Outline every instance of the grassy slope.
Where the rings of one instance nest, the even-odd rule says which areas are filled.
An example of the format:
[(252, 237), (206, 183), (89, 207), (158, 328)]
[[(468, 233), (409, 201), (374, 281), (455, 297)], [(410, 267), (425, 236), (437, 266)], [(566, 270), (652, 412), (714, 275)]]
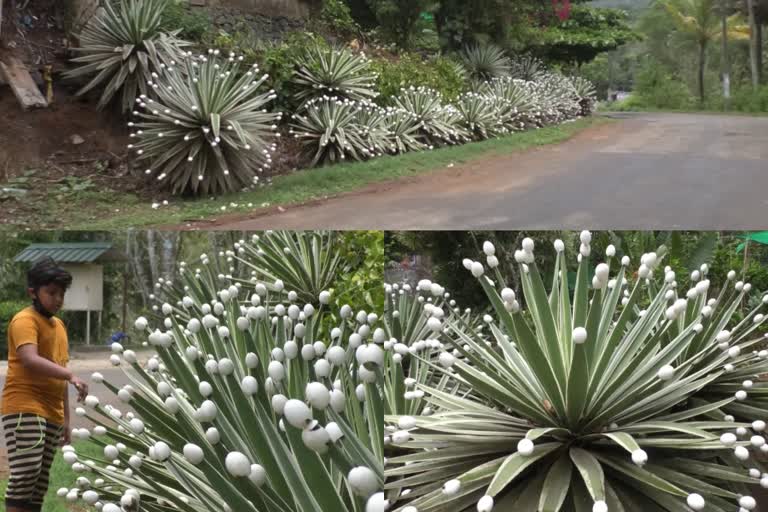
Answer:
[[(88, 510), (82, 506), (82, 501), (77, 505), (68, 506), (64, 500), (56, 496), (56, 491), (62, 487), (73, 488), (77, 476), (70, 467), (63, 462), (61, 455), (61, 450), (57, 454), (51, 469), (49, 489), (42, 512), (83, 512)], [(99, 456), (100, 450), (98, 446), (87, 442), (78, 442), (73, 444), (76, 447), (78, 454), (89, 457)], [(0, 494), (4, 499), (7, 483), (7, 479), (0, 481)], [(4, 500), (0, 500), (0, 512), (5, 512), (6, 509)]]
[(272, 185), (258, 190), (212, 199), (183, 200), (177, 199), (171, 200), (170, 205), (154, 210), (146, 203), (139, 203), (135, 197), (114, 194), (109, 192), (91, 193), (66, 202), (54, 201), (49, 207), (56, 215), (52, 222), (68, 229), (96, 230), (157, 225), (181, 224), (185, 222), (209, 219), (221, 214), (244, 213), (257, 210), (263, 206), (295, 204), (354, 190), (368, 184), (427, 173), (445, 168), (448, 164), (459, 164), (470, 160), (513, 153), (532, 147), (562, 142), (589, 126), (607, 121), (601, 118), (587, 118), (564, 124), (467, 145), (439, 149), (429, 152), (412, 153), (399, 156), (384, 157), (366, 162), (359, 162), (307, 170), (275, 178)]

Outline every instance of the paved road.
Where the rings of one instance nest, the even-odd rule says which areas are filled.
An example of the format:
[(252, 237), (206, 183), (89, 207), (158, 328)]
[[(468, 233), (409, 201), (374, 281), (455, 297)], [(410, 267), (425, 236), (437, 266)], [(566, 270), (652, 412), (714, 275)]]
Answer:
[(485, 159), (415, 178), (371, 186), (361, 191), (251, 218), (225, 217), (203, 229), (230, 229), (234, 230), (331, 228), (336, 229), (533, 229), (537, 228), (598, 229), (765, 229), (768, 225), (768, 117), (672, 114), (617, 114), (619, 121), (591, 128), (563, 144), (535, 149), (515, 155)]

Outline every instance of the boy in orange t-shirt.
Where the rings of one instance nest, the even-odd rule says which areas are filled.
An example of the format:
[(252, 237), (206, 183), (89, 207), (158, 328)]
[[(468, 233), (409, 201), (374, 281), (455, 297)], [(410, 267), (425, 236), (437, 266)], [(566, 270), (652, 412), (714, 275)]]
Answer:
[(72, 276), (48, 257), (34, 264), (27, 274), (28, 292), (34, 303), (15, 315), (8, 326), (8, 372), (2, 396), (2, 421), (10, 468), (10, 476), (5, 499), (7, 512), (40, 511), (48, 488), (49, 472), (57, 446), (70, 442), (69, 411), (67, 382), (73, 384), (78, 391), (78, 401), (82, 401), (87, 394), (87, 385), (65, 367), (69, 359), (67, 333), (63, 322), (54, 316), (62, 307), (65, 293), (72, 281)]

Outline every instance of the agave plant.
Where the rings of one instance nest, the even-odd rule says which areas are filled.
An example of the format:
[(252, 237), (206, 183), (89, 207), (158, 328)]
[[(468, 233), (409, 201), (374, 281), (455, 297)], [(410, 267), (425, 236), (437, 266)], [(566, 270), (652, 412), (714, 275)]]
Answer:
[(413, 114), (401, 108), (389, 107), (386, 110), (386, 125), (388, 126), (390, 143), (392, 152), (400, 154), (415, 151), (422, 151), (427, 149), (427, 145), (421, 140), (420, 133), (420, 124), (418, 118)]
[(105, 87), (97, 106), (104, 109), (117, 94), (121, 95), (121, 106), (123, 113), (129, 112), (138, 94), (148, 94), (148, 81), (152, 80), (152, 72), (181, 59), (183, 55), (181, 48), (191, 44), (175, 37), (178, 32), (167, 34), (161, 30), (162, 16), (168, 0), (129, 0), (122, 2), (103, 2), (103, 10), (99, 10), (89, 21), (80, 36), (80, 46), (72, 50), (84, 54), (71, 60), (83, 65), (65, 73), (65, 77), (73, 78), (85, 75), (96, 75), (76, 93), (80, 96), (97, 86)]
[(369, 61), (363, 53), (356, 53), (344, 48), (327, 48), (317, 45), (310, 49), (300, 62), (292, 81), (299, 88), (294, 98), (300, 103), (305, 104), (311, 100), (324, 96), (329, 96), (357, 100), (369, 100), (376, 97), (375, 87), (376, 75), (369, 71)]
[(510, 114), (510, 110), (504, 99), (469, 92), (462, 95), (456, 103), (456, 108), (461, 117), (461, 125), (468, 134), (476, 140), (483, 140), (503, 135), (509, 132), (502, 117), (502, 113)]
[(527, 81), (533, 81), (537, 79), (542, 72), (547, 72), (544, 63), (536, 57), (530, 54), (524, 54), (513, 57), (510, 63), (510, 75), (512, 78)]
[[(385, 285), (385, 291), (389, 298), (385, 303), (385, 330), (388, 340), (383, 344), (386, 351), (385, 369), (385, 415), (430, 415), (433, 411), (424, 398), (424, 392), (416, 386), (425, 385), (449, 394), (465, 394), (467, 390), (448, 376), (434, 371), (429, 360), (438, 355), (439, 343), (431, 338), (432, 331), (428, 323), (431, 317), (455, 316), (472, 328), (478, 329), (482, 326), (469, 308), (462, 313), (441, 285), (422, 279), (414, 289), (408, 283)], [(422, 357), (409, 359), (408, 354), (418, 354)], [(389, 438), (385, 438), (385, 445), (389, 443)]]
[(290, 132), (295, 138), (301, 141), (308, 153), (312, 154), (312, 165), (335, 163), (349, 159), (362, 160), (379, 155), (387, 146), (388, 133), (383, 125), (385, 115), (371, 116), (369, 112), (378, 108), (374, 104), (333, 97), (324, 97), (308, 102), (304, 111), (293, 116)]
[(495, 45), (491, 44), (475, 45), (466, 47), (461, 54), (462, 61), (470, 79), (484, 81), (509, 75), (511, 68), (511, 62), (502, 49)]
[(457, 110), (452, 106), (444, 103), (442, 95), (437, 91), (424, 87), (415, 88), (411, 87), (402, 90), (400, 95), (395, 98), (395, 106), (413, 115), (419, 126), (420, 137), (423, 143), (428, 145), (430, 149), (437, 146), (452, 145), (467, 142), (471, 140), (468, 135), (460, 126), (460, 116)]
[(499, 113), (505, 126), (510, 130), (518, 130), (524, 127), (522, 120), (523, 116), (532, 111), (536, 105), (535, 95), (531, 89), (530, 83), (521, 80), (504, 77), (505, 78), (495, 79), (484, 83), (480, 91), (484, 95), (501, 99), (503, 101), (500, 106)]
[(136, 153), (138, 162), (146, 166), (146, 174), (155, 178), (159, 185), (177, 194), (216, 194), (237, 191), (259, 182), (258, 173), (271, 166), (271, 154), (275, 149), (274, 142), (269, 142), (283, 114), (267, 112), (265, 108), (275, 97), (274, 91), (262, 92), (260, 87), (268, 77), (260, 74), (257, 65), (241, 71), (242, 58), (232, 54), (227, 58), (221, 57), (218, 50), (210, 50), (207, 55), (192, 56), (188, 53), (177, 66), (165, 67), (148, 82), (153, 90), (153, 96), (141, 95), (137, 100), (136, 121), (128, 123), (138, 141), (127, 146)]
[(596, 90), (592, 82), (582, 77), (577, 76), (571, 78), (572, 85), (581, 107), (581, 116), (590, 116), (593, 112), (597, 95)]
[(654, 253), (643, 255), (634, 283), (626, 255), (616, 266), (614, 247), (606, 249), (606, 262), (596, 265), (590, 288), (591, 234), (582, 232), (573, 295), (570, 290), (563, 242), (556, 241), (557, 261), (549, 294), (535, 262), (533, 241), (527, 238), (514, 254), (520, 269), (523, 298), (507, 287), (498, 269), (494, 246), (487, 241), (483, 247), (493, 279), (480, 261), (463, 261), (485, 291), (496, 315), (488, 319), (492, 336), (487, 340), (457, 319), (435, 315), (428, 319), (437, 356), (410, 352), (406, 356), (442, 374), (468, 393), (454, 395), (421, 383), (415, 383), (433, 414), (385, 416), (389, 451), (385, 469), (387, 498), (399, 512), (436, 511), (618, 511), (753, 510), (757, 505), (747, 486), (763, 482), (761, 464), (751, 452), (764, 451), (765, 409), (744, 410), (753, 422), (737, 421), (721, 412), (736, 402), (750, 402), (749, 393), (706, 402), (700, 396), (721, 388), (729, 371), (758, 375), (768, 371), (768, 363), (759, 353), (745, 358), (725, 328), (733, 310), (749, 291), (745, 284), (725, 283), (726, 291), (710, 302), (710, 283), (696, 284), (680, 298), (674, 274), (666, 271), (663, 279), (653, 278), (661, 259)]
[[(160, 303), (161, 323), (154, 331), (143, 316), (136, 320), (136, 328), (144, 332), (155, 353), (144, 366), (133, 351), (114, 343), (111, 363), (122, 368), (131, 383), (119, 388), (97, 373), (91, 379), (117, 395), (127, 410), (100, 405), (97, 397), (89, 396), (77, 413), (97, 424), (93, 429), (75, 429), (74, 435), (102, 447), (104, 456), (91, 459), (79, 456), (73, 447), (65, 447), (64, 459), (79, 474), (76, 487), (58, 491), (70, 501), (81, 499), (105, 512), (127, 510), (208, 512), (215, 510), (274, 512), (297, 512), (377, 510), (383, 500), (383, 439), (381, 384), (383, 331), (375, 314), (342, 306), (335, 317), (329, 318), (330, 292), (324, 290), (304, 304), (285, 283), (314, 264), (310, 260), (275, 262), (255, 276), (218, 274), (228, 262), (214, 262), (203, 254), (200, 269), (180, 264), (178, 278), (158, 280), (154, 299)], [(307, 250), (318, 239), (312, 234), (269, 234), (237, 243), (227, 258), (257, 254), (262, 247), (268, 261), (273, 246), (293, 237), (306, 238)], [(283, 265), (290, 268), (268, 286), (261, 281)]]

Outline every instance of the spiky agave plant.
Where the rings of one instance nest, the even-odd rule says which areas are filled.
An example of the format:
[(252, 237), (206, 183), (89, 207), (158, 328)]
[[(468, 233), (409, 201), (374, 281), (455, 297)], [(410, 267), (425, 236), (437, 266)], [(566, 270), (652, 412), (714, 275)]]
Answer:
[(390, 143), (392, 152), (400, 154), (413, 151), (422, 151), (427, 149), (427, 145), (421, 140), (420, 133), (420, 125), (416, 115), (401, 108), (393, 107), (386, 107), (386, 125), (388, 126)]
[(303, 105), (309, 101), (324, 96), (328, 96), (358, 100), (369, 100), (374, 98), (378, 95), (375, 88), (376, 75), (369, 70), (370, 62), (363, 53), (355, 53), (345, 48), (328, 48), (317, 45), (310, 49), (299, 63), (292, 80), (298, 90), (294, 98)]
[(588, 116), (593, 113), (597, 95), (597, 93), (593, 83), (585, 78), (578, 76), (576, 76), (571, 78), (572, 85), (581, 107), (581, 116)]
[(158, 185), (177, 194), (214, 194), (234, 192), (259, 182), (259, 173), (271, 166), (271, 156), (276, 146), (272, 138), (282, 114), (268, 112), (265, 107), (275, 98), (274, 91), (265, 92), (259, 89), (268, 76), (260, 74), (257, 64), (242, 70), (242, 57), (221, 57), (218, 50), (209, 50), (207, 55), (186, 54), (176, 66), (165, 67), (148, 82), (153, 92), (151, 96), (143, 95), (136, 99), (135, 121), (128, 123), (138, 141), (127, 146), (136, 153), (138, 163), (146, 167), (145, 174), (154, 178)]
[(73, 78), (85, 75), (96, 75), (76, 93), (81, 96), (98, 85), (104, 87), (97, 107), (104, 108), (119, 93), (122, 113), (130, 112), (136, 96), (148, 93), (147, 81), (152, 79), (151, 73), (158, 70), (164, 65), (170, 65), (176, 60), (180, 60), (183, 54), (181, 48), (191, 44), (176, 37), (176, 32), (168, 34), (161, 30), (162, 16), (169, 0), (128, 0), (121, 2), (108, 1), (103, 3), (103, 11), (99, 10), (89, 21), (80, 35), (80, 46), (72, 49), (82, 55), (71, 60), (83, 65), (65, 73), (65, 77)]
[[(343, 305), (336, 316), (338, 323), (327, 333), (330, 295), (324, 290), (309, 303), (298, 302), (298, 293), (285, 287), (291, 275), (308, 270), (288, 257), (283, 281), (263, 282), (273, 271), (233, 276), (219, 273), (226, 262), (215, 262), (203, 255), (198, 270), (181, 263), (178, 278), (158, 281), (155, 294), (162, 314), (157, 330), (143, 317), (136, 320), (136, 328), (147, 333), (148, 342), (156, 352), (144, 366), (134, 352), (113, 344), (112, 363), (122, 368), (131, 383), (119, 388), (97, 373), (92, 380), (116, 394), (125, 404), (125, 410), (100, 405), (97, 397), (91, 395), (77, 412), (98, 426), (74, 431), (76, 438), (87, 439), (103, 448), (103, 456), (90, 459), (78, 455), (73, 447), (66, 447), (64, 458), (81, 477), (76, 488), (59, 491), (71, 501), (80, 498), (106, 512), (126, 510), (209, 512), (215, 510), (274, 512), (298, 512), (375, 510), (383, 500), (383, 443), (381, 384), (383, 330), (377, 326), (378, 316)], [(257, 237), (250, 242), (240, 241), (228, 259), (252, 245), (256, 251), (261, 244)]]
[(483, 83), (479, 93), (487, 96), (504, 100), (498, 104), (499, 115), (505, 127), (509, 130), (517, 131), (526, 128), (526, 119), (536, 107), (535, 97), (529, 82), (508, 77), (503, 77)]
[(533, 81), (537, 79), (540, 73), (546, 72), (546, 68), (543, 62), (538, 58), (530, 54), (524, 54), (522, 55), (518, 55), (510, 59), (510, 77), (526, 81)]
[(510, 110), (504, 99), (493, 96), (488, 96), (477, 93), (470, 92), (461, 95), (456, 103), (456, 108), (460, 115), (460, 124), (471, 137), (476, 140), (483, 140), (500, 136), (510, 133), (501, 114), (510, 114)]
[(570, 79), (559, 73), (540, 73), (536, 80), (530, 83), (537, 100), (538, 120), (541, 126), (555, 124), (578, 117), (582, 111), (578, 96)]
[(462, 61), (470, 79), (480, 81), (484, 81), (508, 75), (511, 69), (511, 61), (502, 48), (492, 44), (479, 44), (465, 47), (461, 55)]
[[(386, 284), (385, 289), (386, 294), (384, 325), (387, 341), (383, 344), (386, 352), (385, 369), (384, 415), (429, 416), (433, 411), (424, 398), (424, 391), (417, 388), (422, 385), (450, 394), (466, 394), (468, 389), (451, 380), (449, 376), (434, 371), (429, 361), (438, 356), (439, 342), (432, 337), (435, 321), (429, 318), (441, 319), (447, 316), (457, 316), (471, 328), (477, 329), (482, 326), (477, 321), (477, 317), (468, 307), (463, 313), (443, 287), (428, 280), (421, 280), (415, 288), (408, 284)], [(408, 358), (409, 354), (418, 354), (419, 358)], [(385, 446), (391, 441), (385, 437)]]
[(449, 104), (444, 103), (442, 95), (437, 91), (424, 87), (401, 89), (400, 94), (394, 99), (395, 106), (413, 115), (419, 126), (419, 135), (423, 143), (427, 145), (430, 149), (439, 146), (460, 144), (471, 140), (466, 132), (460, 125), (460, 116), (457, 110)]
[(388, 136), (383, 115), (370, 116), (365, 110), (373, 111), (379, 108), (368, 102), (357, 102), (344, 98), (324, 97), (309, 101), (303, 111), (292, 116), (290, 133), (303, 144), (306, 152), (312, 156), (312, 165), (336, 163), (349, 159), (362, 160), (376, 156), (387, 146), (386, 141)]
[[(388, 458), (385, 469), (387, 497), (401, 512), (493, 510), (537, 511), (709, 510), (755, 509), (748, 485), (759, 482), (761, 462), (749, 460), (750, 472), (744, 466), (752, 450), (766, 442), (760, 434), (766, 424), (730, 421), (706, 416), (738, 399), (732, 396), (715, 403), (693, 406), (691, 401), (725, 374), (725, 364), (743, 364), (721, 345), (722, 317), (744, 296), (744, 290), (709, 306), (719, 313), (704, 315), (708, 287), (701, 286), (680, 299), (673, 277), (658, 283), (651, 277), (660, 260), (653, 252), (643, 257), (635, 283), (630, 282), (629, 258), (624, 257), (610, 279), (615, 249), (608, 247), (606, 262), (596, 266), (590, 290), (590, 233), (582, 232), (575, 291), (571, 297), (563, 242), (554, 243), (558, 252), (552, 287), (548, 294), (534, 259), (532, 240), (526, 239), (514, 256), (520, 267), (525, 311), (497, 269), (491, 281), (482, 262), (465, 260), (465, 267), (476, 277), (488, 296), (498, 320), (491, 323), (492, 339), (486, 341), (454, 319), (431, 318), (441, 350), (436, 360), (410, 353), (472, 391), (468, 398), (447, 394), (423, 385), (417, 386), (435, 412), (429, 416), (385, 416), (390, 444), (396, 455)], [(750, 371), (766, 373), (768, 364), (750, 360)], [(495, 258), (493, 245), (487, 242), (483, 248), (488, 258)], [(754, 440), (745, 438), (753, 428)]]

